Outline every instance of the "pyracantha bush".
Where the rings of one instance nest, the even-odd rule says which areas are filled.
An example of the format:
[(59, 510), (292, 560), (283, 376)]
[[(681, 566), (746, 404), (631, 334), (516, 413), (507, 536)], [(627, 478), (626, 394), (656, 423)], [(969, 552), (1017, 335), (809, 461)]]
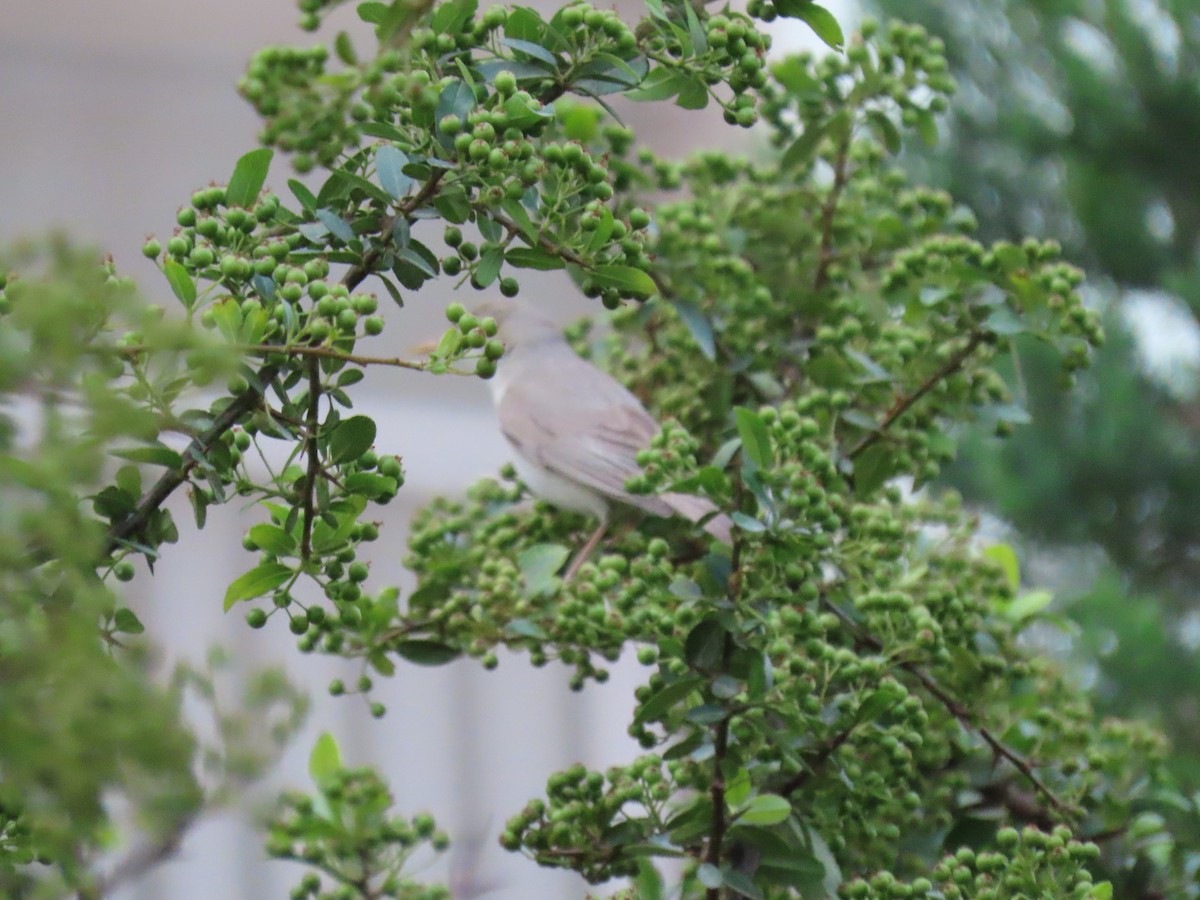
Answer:
[[(1103, 336), (1054, 242), (980, 244), (971, 214), (942, 193), (907, 184), (893, 157), (912, 136), (930, 142), (953, 90), (939, 43), (915, 27), (866, 24), (840, 53), (769, 60), (764, 21), (797, 16), (839, 51), (845, 40), (830, 14), (807, 0), (752, 1), (747, 12), (652, 0), (638, 22), (580, 2), (552, 14), (452, 0), (438, 4), (361, 3), (357, 14), (376, 29), (378, 51), (363, 57), (344, 33), (328, 49), (268, 48), (254, 57), (240, 89), (263, 118), (262, 147), (243, 156), (227, 185), (199, 188), (179, 211), (174, 234), (144, 244), (181, 306), (175, 318), (146, 311), (102, 276), (38, 272), (21, 258), (0, 286), (0, 387), (35, 391), (59, 451), (30, 463), (5, 424), (0, 488), (29, 504), (0, 518), (15, 621), (48, 646), (43, 614), (49, 597), (74, 614), (80, 644), (142, 630), (112, 590), (179, 533), (163, 501), (186, 486), (199, 527), (213, 504), (256, 505), (259, 518), (242, 539), (253, 559), (223, 597), (254, 628), (287, 627), (302, 650), (359, 660), (360, 677), (330, 683), (331, 694), (369, 698), (374, 682), (407, 661), (436, 665), (466, 654), (493, 669), (505, 655), (567, 664), (580, 691), (625, 655), (645, 667), (627, 730), (646, 755), (602, 772), (571, 766), (502, 828), (502, 845), (597, 883), (627, 875), (642, 899), (668, 894), (654, 859), (681, 860), (679, 897), (905, 897), (1145, 896), (1183, 888), (1193, 850), (1173, 842), (1164, 824), (1181, 807), (1160, 769), (1162, 740), (1138, 723), (1098, 722), (1083, 691), (1021, 640), (1046, 603), (1024, 587), (1011, 549), (981, 546), (975, 522), (955, 498), (922, 489), (953, 455), (957, 431), (976, 421), (1006, 433), (1026, 415), (997, 368), (1018, 333), (1040, 337), (1059, 353), (1067, 380)], [(381, 534), (373, 512), (404, 488), (403, 448), (377, 448), (375, 421), (351, 410), (355, 386), (372, 364), (491, 377), (505, 356), (495, 322), (452, 303), (438, 347), (421, 360), (363, 354), (412, 294), (437, 277), (513, 297), (535, 271), (561, 269), (612, 313), (609, 331), (570, 330), (579, 351), (618, 375), (664, 424), (628, 489), (703, 495), (731, 517), (733, 541), (724, 545), (684, 521), (622, 519), (570, 581), (559, 574), (590, 522), (530, 500), (511, 470), (416, 515), (407, 562), (420, 584), (409, 596), (372, 578), (368, 549)], [(398, 817), (376, 772), (342, 767), (330, 738), (312, 756), (318, 796), (288, 795), (269, 829), (268, 852), (310, 864), (295, 897), (438, 897), (445, 893), (411, 883), (401, 868), (417, 843), (446, 844), (429, 819)], [(81, 795), (0, 748), (0, 859), (14, 871), (42, 858), (70, 885), (96, 886), (84, 866), (106, 827), (99, 796), (128, 771), (113, 764), (90, 769), (87, 824), (41, 839)], [(760, 126), (767, 153), (659, 159), (622, 122), (609, 97), (699, 109), (714, 103), (732, 127)], [(290, 197), (264, 189), (275, 149), (301, 173), (323, 170), (318, 187), (289, 180)], [(187, 774), (187, 739), (160, 728), (160, 766)], [(165, 857), (204, 803), (196, 799), (156, 833)], [(315, 29), (337, 3), (303, 1), (303, 25)], [(53, 480), (66, 448), (80, 452), (69, 480)], [(217, 382), (221, 396), (197, 406), (189, 389)], [(148, 708), (118, 682), (117, 703)], [(38, 805), (8, 801), (36, 784)], [(87, 400), (64, 419), (60, 397)], [(128, 461), (108, 484), (108, 459)]]

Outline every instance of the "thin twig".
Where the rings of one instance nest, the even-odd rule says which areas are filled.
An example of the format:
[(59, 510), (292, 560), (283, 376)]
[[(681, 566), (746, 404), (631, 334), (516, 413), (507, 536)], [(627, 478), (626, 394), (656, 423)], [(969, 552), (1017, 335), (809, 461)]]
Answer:
[(156, 866), (164, 862), (177, 852), (184, 836), (196, 820), (191, 817), (187, 817), (179, 822), (165, 835), (157, 841), (140, 847), (116, 864), (111, 873), (106, 877), (100, 878), (88, 888), (78, 890), (77, 900), (101, 900), (112, 891), (126, 883), (137, 879)]
[[(713, 809), (712, 822), (705, 862), (715, 867), (720, 868), (723, 845), (727, 824), (725, 814), (725, 783), (722, 768), (728, 750), (729, 718), (725, 717), (715, 727), (713, 766), (713, 776), (709, 791)], [(720, 900), (720, 887), (706, 889), (706, 900)]]
[[(1047, 801), (1059, 813), (1072, 818), (1078, 816), (1079, 810), (1061, 799), (1039, 778), (1030, 762), (999, 740), (986, 726), (976, 723), (973, 714), (914, 661), (898, 661), (896, 665), (916, 679), (927, 692), (940, 702), (945, 709), (966, 728), (979, 735), (992, 750), (995, 755), (1008, 761)], [(826, 597), (821, 600), (823, 606), (836, 615), (853, 635), (856, 641), (877, 651), (885, 649), (882, 641), (865, 631), (840, 607)]]
[(902, 416), (943, 380), (958, 371), (969, 357), (985, 340), (987, 336), (984, 332), (977, 331), (972, 333), (966, 344), (929, 377), (911, 394), (903, 396), (896, 401), (875, 430), (863, 437), (846, 455), (848, 459), (853, 459), (882, 438), (885, 432)]
[(816, 272), (814, 278), (813, 290), (818, 291), (824, 287), (828, 278), (828, 268), (833, 259), (832, 244), (833, 237), (832, 232), (834, 216), (843, 190), (848, 180), (848, 156), (850, 139), (849, 134), (841, 144), (833, 164), (834, 180), (821, 211), (821, 237)]
[(314, 497), (316, 484), (321, 470), (318, 439), (321, 388), (319, 359), (313, 357), (308, 360), (308, 385), (309, 393), (305, 436), (307, 460), (307, 468), (303, 490), (303, 507), (301, 553), (301, 561), (307, 561), (311, 554), (311, 542), (314, 519)]

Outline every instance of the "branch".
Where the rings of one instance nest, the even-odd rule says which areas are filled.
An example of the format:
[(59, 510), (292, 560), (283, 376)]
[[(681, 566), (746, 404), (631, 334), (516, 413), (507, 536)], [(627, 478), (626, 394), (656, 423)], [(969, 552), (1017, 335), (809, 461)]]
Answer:
[(821, 236), (817, 266), (813, 287), (814, 292), (822, 289), (828, 281), (828, 269), (834, 255), (832, 251), (832, 231), (833, 221), (841, 194), (848, 180), (848, 156), (850, 139), (849, 134), (839, 147), (833, 166), (834, 179), (821, 211)]
[[(183, 454), (185, 462), (179, 469), (164, 473), (142, 497), (131, 514), (110, 526), (104, 546), (104, 555), (111, 555), (125, 543), (143, 531), (152, 515), (161, 507), (175, 490), (187, 481), (191, 473), (208, 451), (227, 431), (260, 403), (265, 386), (278, 374), (279, 368), (268, 363), (257, 372), (250, 389), (237, 397), (214, 419), (212, 425), (193, 440)], [(371, 274), (381, 254), (381, 248), (376, 245), (346, 272), (341, 282), (349, 290), (353, 290)], [(437, 169), (418, 192), (400, 204), (397, 215), (407, 215), (427, 201), (437, 190), (446, 173), (445, 169)], [(325, 352), (322, 348), (274, 347), (268, 352), (305, 353), (312, 356), (335, 355), (336, 351)], [(380, 221), (380, 234), (389, 234), (395, 216)], [(377, 360), (382, 365), (403, 365), (401, 360)], [(375, 360), (369, 357), (356, 358), (342, 355), (348, 361)], [(254, 352), (266, 352), (264, 348)]]
[[(979, 735), (992, 750), (995, 756), (1005, 759), (1016, 768), (1056, 811), (1069, 818), (1077, 817), (1080, 811), (1075, 807), (1061, 800), (1036, 774), (1031, 763), (992, 734), (986, 726), (976, 724), (970, 711), (914, 661), (898, 661), (897, 665), (912, 676), (956, 719), (967, 729)], [(858, 642), (881, 652), (884, 648), (883, 642), (862, 629), (844, 610), (824, 596), (821, 604), (838, 617)]]
[(989, 337), (985, 332), (977, 331), (972, 333), (967, 343), (919, 386), (912, 394), (901, 397), (896, 401), (875, 430), (863, 437), (846, 455), (848, 459), (853, 459), (881, 439), (886, 431), (902, 416), (943, 380), (958, 371), (970, 355)]
[(303, 509), (302, 534), (300, 555), (302, 562), (306, 562), (311, 554), (311, 542), (314, 518), (314, 494), (317, 481), (321, 470), (318, 441), (320, 396), (321, 392), (319, 358), (311, 357), (308, 362), (309, 401), (306, 422), (306, 440), (307, 468), (303, 490)]
[[(719, 870), (726, 828), (725, 809), (725, 786), (722, 768), (727, 754), (729, 727), (729, 717), (718, 722), (715, 730), (713, 779), (709, 789), (713, 809), (712, 824), (705, 861)], [(706, 889), (706, 900), (719, 900), (721, 891), (719, 887)]]
[[(257, 385), (253, 385), (249, 390), (233, 399), (217, 416), (209, 428), (192, 440), (183, 453), (184, 462), (181, 468), (164, 473), (142, 497), (132, 513), (109, 527), (103, 555), (111, 555), (125, 543), (142, 532), (152, 516), (178, 487), (187, 481), (192, 471), (205, 457), (209, 450), (230, 428), (258, 406), (263, 396)], [(264, 387), (278, 374), (275, 366), (266, 365), (256, 375), (260, 385)]]
[(186, 817), (178, 823), (166, 834), (155, 842), (136, 849), (118, 863), (107, 877), (101, 878), (88, 888), (81, 888), (77, 894), (78, 900), (102, 900), (105, 896), (125, 883), (140, 877), (153, 868), (169, 859), (178, 851), (185, 834), (195, 822), (194, 817)]
[(809, 763), (806, 770), (798, 773), (782, 785), (778, 792), (782, 796), (787, 797), (801, 789), (816, 772), (849, 738), (853, 732), (862, 722), (857, 720), (852, 722), (821, 747)]

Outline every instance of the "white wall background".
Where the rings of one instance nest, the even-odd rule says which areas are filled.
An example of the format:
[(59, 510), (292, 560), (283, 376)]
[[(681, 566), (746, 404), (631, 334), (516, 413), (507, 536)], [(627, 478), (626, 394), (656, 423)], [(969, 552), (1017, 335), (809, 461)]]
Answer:
[[(280, 663), (316, 700), (308, 726), (259, 795), (246, 798), (245, 808), (214, 817), (192, 831), (177, 858), (119, 892), (120, 900), (266, 900), (286, 897), (298, 870), (263, 858), (260, 837), (247, 826), (248, 813), (282, 786), (307, 788), (307, 752), (319, 731), (334, 731), (350, 764), (377, 763), (389, 779), (401, 811), (431, 810), (456, 841), (448, 866), (463, 878), (457, 896), (505, 900), (583, 897), (584, 887), (573, 874), (547, 871), (500, 849), (495, 839), (506, 818), (543, 790), (547, 775), (578, 760), (602, 768), (637, 754), (625, 731), (633, 688), (642, 675), (637, 665), (617, 665), (610, 683), (572, 695), (563, 668), (532, 669), (520, 658), (505, 659), (493, 674), (467, 661), (436, 669), (404, 667), (388, 682), (377, 678), (375, 696), (390, 708), (384, 721), (372, 721), (359, 698), (330, 699), (325, 688), (332, 677), (356, 678), (358, 671), (318, 657), (301, 657), (283, 628), (249, 632), (239, 614), (221, 614), (224, 586), (253, 562), (240, 546), (241, 531), (253, 520), (230, 508), (214, 512), (204, 533), (195, 534), (190, 512), (174, 498), (182, 541), (166, 550), (153, 580), (141, 574), (132, 586), (150, 633), (163, 640), (164, 667), (181, 658), (200, 662), (211, 645), (227, 645), (246, 669)], [(0, 0), (0, 243), (58, 228), (113, 253), (121, 269), (137, 278), (150, 298), (171, 306), (166, 285), (138, 250), (147, 232), (169, 235), (177, 206), (198, 186), (227, 179), (238, 156), (255, 145), (256, 117), (233, 89), (250, 53), (266, 43), (310, 43), (317, 38), (297, 31), (291, 0), (57, 0)], [(378, 420), (380, 450), (403, 454), (409, 481), (395, 502), (383, 510), (384, 536), (371, 547), (372, 584), (412, 584), (402, 567), (406, 524), (413, 509), (438, 493), (458, 494), (475, 478), (492, 473), (508, 457), (480, 382), (385, 369), (371, 372), (356, 396), (359, 408)], [(713, 113), (699, 130), (695, 115), (657, 105), (630, 110), (629, 120), (661, 152), (683, 153), (700, 146), (746, 139), (740, 130), (723, 128)], [(383, 297), (388, 327), (375, 350), (391, 356), (435, 333), (450, 287), (440, 282), (400, 310)], [(523, 279), (526, 291), (563, 305), (564, 317), (586, 309), (561, 278)], [(269, 181), (279, 190), (290, 173), (278, 158)], [(807, 34), (793, 27), (779, 41), (792, 47)], [(340, 25), (354, 29), (353, 15), (341, 15)]]

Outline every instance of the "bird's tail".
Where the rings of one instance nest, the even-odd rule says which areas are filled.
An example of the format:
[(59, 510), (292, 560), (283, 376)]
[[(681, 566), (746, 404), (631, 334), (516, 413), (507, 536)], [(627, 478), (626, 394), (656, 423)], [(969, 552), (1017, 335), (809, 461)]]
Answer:
[(673, 512), (693, 522), (698, 522), (707, 516), (711, 516), (703, 525), (706, 531), (715, 538), (727, 544), (731, 543), (732, 522), (726, 514), (717, 512), (717, 508), (707, 499), (690, 494), (674, 493), (657, 495)]

